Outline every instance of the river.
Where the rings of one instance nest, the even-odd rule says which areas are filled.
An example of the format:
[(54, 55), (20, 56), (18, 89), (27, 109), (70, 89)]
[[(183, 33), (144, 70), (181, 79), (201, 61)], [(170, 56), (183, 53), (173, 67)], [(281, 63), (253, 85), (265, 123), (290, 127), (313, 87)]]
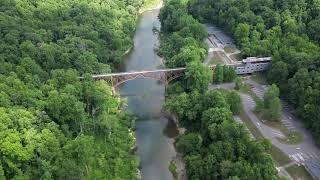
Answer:
[[(163, 105), (165, 100), (165, 85), (155, 80), (140, 78), (123, 83), (119, 88), (120, 96), (127, 98), (127, 110), (135, 114), (139, 118), (136, 122), (137, 154), (140, 159), (140, 167), (142, 179), (147, 180), (170, 180), (174, 178), (168, 168), (171, 160), (177, 155), (173, 143), (173, 139), (178, 133), (177, 129), (174, 123), (165, 118), (162, 112)], [(134, 47), (132, 50), (124, 59), (121, 71), (153, 70), (161, 68), (162, 66), (161, 58), (154, 52), (154, 48), (159, 44), (158, 35), (154, 34), (152, 30), (154, 26), (158, 28), (160, 27), (160, 23), (158, 19), (159, 9), (155, 9), (141, 14), (134, 38)]]

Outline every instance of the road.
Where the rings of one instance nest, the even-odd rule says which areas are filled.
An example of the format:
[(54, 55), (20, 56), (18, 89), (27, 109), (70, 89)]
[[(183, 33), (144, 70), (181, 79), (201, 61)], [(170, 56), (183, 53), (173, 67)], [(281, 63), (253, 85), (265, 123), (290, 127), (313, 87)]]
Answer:
[[(290, 131), (299, 133), (303, 136), (303, 140), (300, 144), (290, 145), (281, 143), (277, 138), (285, 138), (285, 134), (279, 130), (268, 126), (262, 123), (254, 113), (255, 106), (256, 106), (255, 102), (251, 96), (246, 94), (239, 93), (241, 97), (243, 104), (245, 112), (249, 117), (254, 124), (261, 132), (263, 136), (271, 141), (273, 145), (274, 145), (283, 151), (292, 161), (292, 163), (299, 165), (304, 165), (313, 172), (312, 174), (316, 176), (320, 179), (320, 152), (319, 148), (315, 144), (315, 142), (310, 132), (306, 129), (302, 123), (294, 114), (294, 110), (285, 102), (281, 100), (282, 106), (282, 114), (281, 123)], [(225, 52), (223, 44), (219, 43), (215, 36), (209, 36), (206, 41), (208, 45), (209, 49), (207, 58), (204, 62), (204, 64), (209, 64), (211, 60), (217, 52), (224, 64), (233, 64), (238, 62), (233, 60), (231, 57), (233, 54), (242, 53), (238, 50), (232, 53), (227, 53)], [(249, 78), (244, 82), (251, 86), (253, 91), (258, 97), (262, 99), (264, 95), (268, 88), (267, 86), (258, 84)], [(210, 85), (208, 89), (234, 89), (234, 83), (224, 83), (226, 84), (214, 85)], [(280, 173), (287, 174), (284, 167), (290, 166), (291, 162), (283, 167), (280, 167), (281, 171)], [(311, 168), (309, 167), (314, 166)]]
[[(294, 145), (290, 145), (281, 143), (277, 138), (282, 138), (286, 136), (280, 131), (274, 128), (268, 126), (262, 123), (254, 113), (255, 106), (256, 106), (255, 102), (251, 96), (247, 94), (239, 93), (242, 100), (243, 106), (245, 112), (254, 124), (260, 131), (265, 138), (269, 139), (272, 143), (274, 145), (283, 151), (292, 161), (294, 163), (298, 165), (304, 165), (312, 163), (320, 164), (320, 149), (316, 146), (312, 136), (309, 131), (306, 130), (300, 120), (297, 119), (292, 113), (292, 111), (285, 102), (282, 101), (282, 104), (285, 108), (282, 109), (282, 118), (281, 122), (286, 126), (288, 130), (297, 132), (303, 135), (304, 139), (302, 143)], [(252, 90), (259, 98), (263, 98), (264, 93), (267, 91), (268, 87), (263, 85), (258, 84), (250, 79), (246, 79), (245, 83), (251, 86)], [(223, 84), (215, 85), (210, 85), (208, 89), (229, 89), (229, 90), (234, 88), (234, 83), (227, 83)], [(285, 172), (283, 167), (280, 167), (281, 171)]]
[[(290, 131), (297, 132), (303, 135), (304, 139), (302, 143), (295, 145), (289, 145), (280, 143), (272, 134), (273, 128), (261, 124), (261, 131), (267, 138), (271, 140), (273, 144), (279, 148), (291, 158), (296, 164), (300, 165), (300, 164), (304, 165), (307, 160), (313, 159), (317, 159), (320, 163), (320, 150), (316, 145), (314, 140), (311, 134), (304, 126), (300, 120), (292, 114), (293, 110), (283, 101), (281, 101), (283, 107), (282, 110), (282, 116), (281, 121), (284, 126)], [(242, 94), (241, 96), (247, 112), (250, 118), (257, 123), (260, 122), (252, 111), (255, 107), (255, 103), (251, 97), (247, 95)], [(262, 98), (268, 87), (259, 84), (255, 82), (248, 78), (245, 82), (251, 86), (254, 93), (260, 98)]]
[(209, 50), (208, 51), (208, 55), (204, 62), (204, 64), (208, 65), (212, 59), (215, 55), (215, 53), (219, 53), (217, 55), (221, 58), (224, 64), (238, 64), (239, 62), (233, 60), (231, 57), (233, 55), (241, 53), (241, 51), (237, 50), (233, 51), (235, 52), (229, 53), (225, 52), (225, 51), (222, 44), (218, 43), (215, 37), (211, 36), (209, 36), (205, 41), (208, 46)]

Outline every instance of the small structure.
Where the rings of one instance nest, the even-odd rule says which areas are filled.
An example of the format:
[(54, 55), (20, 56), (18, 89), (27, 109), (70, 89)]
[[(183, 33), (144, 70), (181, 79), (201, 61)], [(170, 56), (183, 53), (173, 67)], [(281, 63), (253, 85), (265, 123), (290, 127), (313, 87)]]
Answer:
[(241, 61), (243, 62), (235, 65), (235, 70), (237, 74), (250, 74), (255, 72), (264, 71), (270, 68), (271, 64), (271, 57), (265, 57), (261, 58), (253, 57), (249, 57)]
[(229, 46), (234, 44), (234, 42), (232, 38), (226, 34), (225, 34), (223, 30), (222, 30), (216, 26), (212, 24), (205, 24), (207, 28), (208, 34), (208, 38), (211, 42), (212, 43), (216, 45), (216, 46), (220, 48), (224, 48), (225, 46)]

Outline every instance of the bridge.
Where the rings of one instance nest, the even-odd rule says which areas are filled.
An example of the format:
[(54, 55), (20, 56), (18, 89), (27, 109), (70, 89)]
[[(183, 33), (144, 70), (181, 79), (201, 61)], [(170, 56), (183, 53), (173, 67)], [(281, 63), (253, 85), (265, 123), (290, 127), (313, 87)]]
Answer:
[[(184, 76), (186, 68), (184, 66), (183, 68), (163, 69), (156, 70), (142, 71), (124, 72), (118, 73), (114, 73), (98, 75), (94, 75), (91, 77), (95, 80), (103, 80), (110, 84), (113, 88), (115, 88), (124, 82), (138, 78), (154, 79), (162, 82), (162, 83), (166, 85), (170, 83), (173, 80), (182, 76)], [(213, 66), (207, 66), (212, 70), (217, 66), (215, 65), (211, 65)], [(83, 80), (83, 77), (79, 78)]]
[[(92, 78), (95, 80), (103, 80), (109, 83), (112, 87), (114, 89), (124, 82), (138, 78), (143, 78), (154, 79), (160, 81), (167, 86), (171, 81), (184, 75), (185, 73), (186, 67), (180, 67), (182, 68), (162, 69), (154, 70), (136, 71), (128, 72), (114, 73), (97, 75), (93, 75)], [(260, 58), (252, 57), (248, 57), (250, 58), (244, 59), (240, 62), (235, 62), (232, 64), (223, 64), (227, 66), (233, 67), (237, 74), (248, 74), (260, 71), (266, 70), (270, 67), (271, 63), (271, 57)], [(217, 65), (209, 65), (210, 70), (214, 70)], [(84, 79), (81, 76), (80, 79)]]

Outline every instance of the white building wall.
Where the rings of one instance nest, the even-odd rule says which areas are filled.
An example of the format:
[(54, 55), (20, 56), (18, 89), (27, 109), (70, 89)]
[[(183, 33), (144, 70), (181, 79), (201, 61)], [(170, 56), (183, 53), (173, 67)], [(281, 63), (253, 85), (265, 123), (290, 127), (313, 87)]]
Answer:
[(263, 62), (265, 63), (253, 63), (255, 64), (248, 63), (244, 64), (241, 66), (236, 67), (235, 71), (236, 71), (237, 74), (250, 74), (256, 72), (264, 71), (268, 69), (271, 64), (271, 62), (266, 62), (268, 63)]

